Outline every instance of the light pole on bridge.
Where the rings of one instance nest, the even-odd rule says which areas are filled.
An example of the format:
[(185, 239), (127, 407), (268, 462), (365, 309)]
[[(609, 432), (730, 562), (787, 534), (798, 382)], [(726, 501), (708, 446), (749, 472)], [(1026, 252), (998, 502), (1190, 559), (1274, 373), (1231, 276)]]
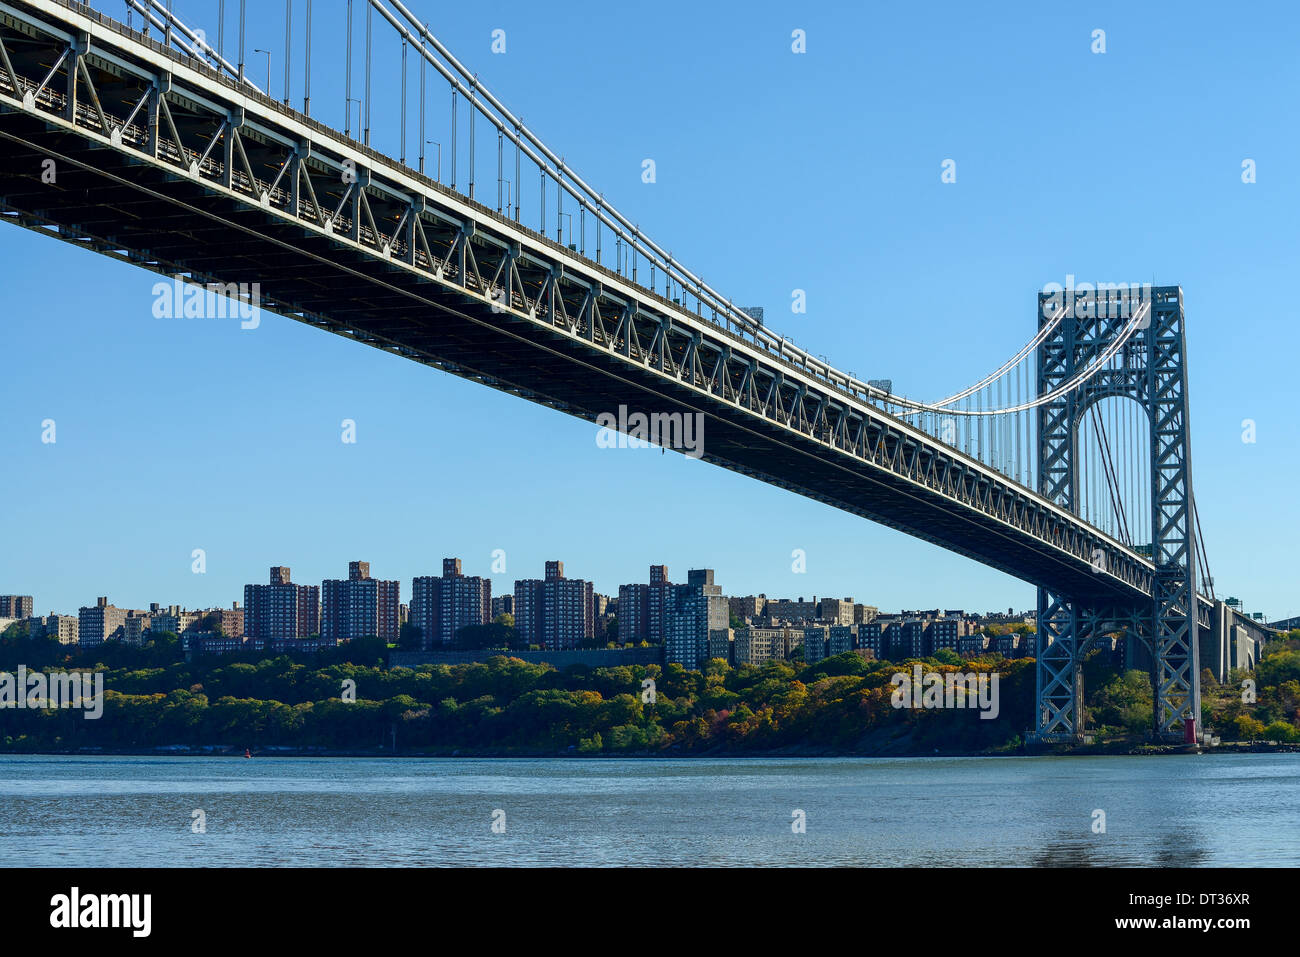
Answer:
[(360, 126), (361, 120), (361, 108), (362, 98), (347, 97), (347, 124), (349, 128), (349, 132), (345, 132), (345, 136), (350, 136), (350, 128), (351, 104), (355, 102), (358, 106), (358, 126)]
[[(425, 145), (432, 144), (437, 147), (436, 159), (437, 165), (437, 172), (436, 179), (440, 184), (441, 180), (441, 142), (426, 138)], [(424, 157), (422, 152), (420, 159), (420, 172), (424, 173)]]
[(259, 48), (255, 48), (254, 53), (262, 53), (266, 55), (267, 59), (267, 80), (266, 95), (271, 98), (271, 51)]

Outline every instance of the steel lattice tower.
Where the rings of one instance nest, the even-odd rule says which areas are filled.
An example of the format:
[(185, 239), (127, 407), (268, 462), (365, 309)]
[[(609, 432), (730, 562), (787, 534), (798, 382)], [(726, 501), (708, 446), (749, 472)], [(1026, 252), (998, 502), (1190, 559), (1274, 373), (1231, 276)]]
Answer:
[[(1079, 739), (1083, 732), (1080, 672), (1081, 658), (1098, 635), (1123, 629), (1146, 644), (1154, 660), (1155, 733), (1170, 737), (1180, 734), (1187, 718), (1200, 719), (1200, 695), (1195, 538), (1192, 525), (1191, 472), (1184, 316), (1181, 287), (1149, 287), (1150, 312), (1108, 365), (1079, 388), (1041, 406), (1038, 413), (1039, 493), (1079, 515), (1079, 458), (1076, 448), (1082, 417), (1094, 404), (1107, 397), (1126, 397), (1138, 402), (1150, 424), (1151, 558), (1156, 567), (1152, 599), (1147, 606), (1117, 606), (1113, 600), (1086, 594), (1059, 594), (1039, 588), (1035, 738), (1046, 741)], [(1079, 294), (1066, 301), (1067, 314), (1038, 348), (1038, 396), (1045, 396), (1068, 381), (1116, 341), (1141, 304), (1136, 295), (1108, 304), (1103, 296)], [(1039, 297), (1039, 328), (1047, 324), (1061, 300), (1043, 292)]]

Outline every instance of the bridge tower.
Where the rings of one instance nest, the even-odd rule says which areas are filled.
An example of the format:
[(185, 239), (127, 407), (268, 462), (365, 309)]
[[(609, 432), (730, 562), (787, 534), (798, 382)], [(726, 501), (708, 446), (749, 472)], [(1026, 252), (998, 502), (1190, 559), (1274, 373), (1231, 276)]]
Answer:
[(1100, 371), (1080, 387), (1038, 408), (1038, 486), (1042, 496), (1078, 514), (1080, 509), (1077, 442), (1082, 416), (1097, 402), (1110, 396), (1134, 399), (1149, 419), (1151, 529), (1150, 558), (1156, 568), (1150, 604), (1123, 607), (1100, 595), (1059, 594), (1039, 589), (1035, 740), (1076, 741), (1083, 733), (1080, 664), (1091, 643), (1102, 634), (1122, 628), (1141, 640), (1150, 651), (1155, 671), (1154, 731), (1160, 736), (1181, 738), (1185, 720), (1200, 718), (1196, 540), (1193, 525), (1184, 313), (1180, 286), (1142, 287), (1126, 291), (1039, 293), (1040, 330), (1064, 307), (1065, 316), (1038, 348), (1038, 396), (1052, 393), (1114, 344), (1139, 310), (1148, 307), (1128, 340)]

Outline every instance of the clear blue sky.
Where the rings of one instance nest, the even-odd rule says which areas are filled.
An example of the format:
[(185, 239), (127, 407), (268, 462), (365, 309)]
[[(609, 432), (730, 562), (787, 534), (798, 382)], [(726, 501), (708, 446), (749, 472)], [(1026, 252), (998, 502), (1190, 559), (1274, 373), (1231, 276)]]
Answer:
[[(1033, 334), (1036, 289), (1066, 279), (1182, 283), (1188, 317), (1195, 485), (1217, 588), (1274, 617), (1300, 613), (1295, 577), (1297, 434), (1295, 402), (1297, 211), (1297, 15), (1292, 4), (894, 4), (686, 3), (450, 4), (410, 0), (460, 59), (646, 232), (738, 302), (765, 305), (769, 326), (863, 377), (889, 377), (906, 394), (936, 399), (982, 376)], [(715, 467), (657, 451), (598, 449), (592, 425), (277, 317), (248, 332), (233, 322), (154, 319), (150, 274), (12, 227), (0, 226), (5, 298), (0, 396), (1, 593), (33, 593), (39, 612), (71, 611), (103, 594), (119, 606), (228, 604), (273, 564), (289, 564), (300, 583), (344, 576), (349, 559), (370, 560), (375, 576), (401, 578), (404, 601), (413, 575), (438, 574), (443, 556), (461, 556), (469, 574), (488, 574), (493, 549), (505, 549), (508, 571), (493, 580), (498, 593), (555, 558), (608, 594), (663, 562), (677, 581), (692, 567), (712, 567), (727, 594), (850, 596), (883, 607), (1031, 608), (1033, 588), (927, 544)], [(342, 0), (315, 0), (313, 115), (342, 120)], [(376, 17), (378, 90), (374, 145), (396, 157), (397, 45)], [(247, 47), (272, 47), (272, 92), (283, 92), (283, 3), (252, 2)], [(177, 0), (177, 11), (215, 37), (216, 0)], [(447, 142), (447, 93), (433, 87), (429, 137)], [(807, 314), (789, 312), (792, 289), (807, 290)], [(357, 444), (339, 441), (343, 418), (357, 421)], [(192, 549), (206, 549), (207, 574), (191, 573)], [(807, 574), (791, 573), (792, 549), (807, 551)], [(57, 443), (39, 441), (44, 418), (57, 420)], [(507, 53), (491, 54), (491, 31), (506, 30)], [(641, 183), (642, 159), (656, 160), (658, 182)], [(250, 74), (264, 82), (265, 56), (248, 54)], [(1243, 159), (1256, 160), (1258, 183), (1241, 183)], [(941, 163), (956, 160), (957, 183), (940, 183)], [(807, 53), (791, 53), (793, 29), (806, 30)], [(1106, 30), (1106, 53), (1091, 53), (1093, 29)], [(1242, 443), (1244, 418), (1256, 420), (1257, 442)], [(482, 184), (495, 179), (484, 137)]]

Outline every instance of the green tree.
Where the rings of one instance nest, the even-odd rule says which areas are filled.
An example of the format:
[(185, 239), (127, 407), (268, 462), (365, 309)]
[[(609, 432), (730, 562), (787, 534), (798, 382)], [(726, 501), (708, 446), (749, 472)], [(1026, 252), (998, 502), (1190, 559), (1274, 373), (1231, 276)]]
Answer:
[(1276, 720), (1263, 728), (1261, 736), (1265, 739), (1287, 743), (1294, 743), (1300, 740), (1300, 733), (1295, 726), (1284, 720)]
[(1242, 714), (1236, 717), (1234, 722), (1237, 740), (1259, 740), (1265, 736), (1265, 727), (1261, 722), (1250, 716)]
[(496, 622), (484, 625), (472, 625), (463, 627), (455, 633), (454, 647), (461, 649), (508, 649), (516, 638), (515, 627)]
[(421, 649), (423, 638), (423, 629), (409, 622), (408, 622), (401, 625), (399, 630), (398, 649), (405, 651), (417, 651)]

